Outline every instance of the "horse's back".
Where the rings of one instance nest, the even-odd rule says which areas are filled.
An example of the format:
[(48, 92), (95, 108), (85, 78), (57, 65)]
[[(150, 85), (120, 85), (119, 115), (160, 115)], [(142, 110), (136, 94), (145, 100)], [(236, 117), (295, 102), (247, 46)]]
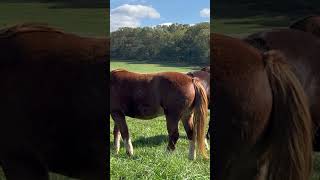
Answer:
[(46, 59), (56, 60), (61, 59), (73, 61), (76, 63), (80, 61), (87, 61), (88, 64), (91, 61), (96, 61), (105, 62), (109, 54), (109, 40), (105, 38), (81, 37), (77, 35), (60, 31), (53, 28), (42, 26), (39, 27), (31, 25), (30, 26), (14, 27), (10, 30), (4, 31), (0, 35), (0, 46), (2, 50), (0, 57), (7, 57), (11, 61), (18, 58), (23, 59), (33, 59), (41, 61), (41, 60)]

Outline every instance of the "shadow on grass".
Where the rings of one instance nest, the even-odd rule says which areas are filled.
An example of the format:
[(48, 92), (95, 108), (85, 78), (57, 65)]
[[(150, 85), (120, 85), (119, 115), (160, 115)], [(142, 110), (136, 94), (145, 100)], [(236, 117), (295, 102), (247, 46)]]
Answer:
[[(152, 147), (159, 146), (165, 143), (165, 145), (168, 141), (168, 135), (155, 135), (157, 136), (147, 137), (140, 136), (137, 138), (132, 143), (132, 144), (134, 148), (143, 147)], [(182, 139), (186, 139), (188, 138), (184, 135), (180, 135), (179, 139), (181, 140)], [(114, 149), (113, 144), (111, 144), (110, 147), (110, 149)], [(178, 141), (177, 143), (179, 143), (179, 140)]]
[(164, 135), (157, 135), (155, 136), (149, 137), (145, 137), (141, 136), (132, 142), (134, 147), (149, 147), (158, 146), (162, 144), (167, 142), (168, 138), (168, 136)]
[[(158, 135), (150, 137), (145, 137), (141, 136), (137, 138), (137, 139), (132, 142), (133, 143), (133, 147), (151, 147), (158, 146), (164, 143), (167, 143), (168, 141), (168, 136), (166, 135)], [(184, 136), (180, 136), (179, 139), (185, 139), (188, 137)], [(178, 141), (177, 144), (179, 141), (178, 139)]]
[(143, 65), (148, 64), (155, 64), (160, 66), (161, 67), (186, 67), (191, 69), (192, 70), (199, 70), (203, 67), (208, 66), (208, 64), (200, 63), (201, 64), (189, 63), (179, 63), (175, 62), (157, 61), (148, 61), (130, 60), (117, 60), (114, 59), (110, 60), (110, 63), (113, 62), (124, 62), (128, 64), (135, 64), (139, 65), (139, 64)]

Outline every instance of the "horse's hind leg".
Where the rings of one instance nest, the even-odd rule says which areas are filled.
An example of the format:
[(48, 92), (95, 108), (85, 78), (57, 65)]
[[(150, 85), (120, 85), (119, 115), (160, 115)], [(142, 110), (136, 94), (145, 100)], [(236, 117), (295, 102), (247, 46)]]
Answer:
[(118, 154), (120, 149), (120, 144), (121, 136), (120, 129), (115, 122), (114, 127), (114, 132), (113, 130), (114, 138), (114, 142), (116, 154)]
[[(183, 125), (187, 135), (187, 137), (189, 141), (189, 159), (194, 160), (196, 157), (196, 149), (195, 151), (196, 145), (196, 139), (193, 139), (193, 133), (197, 133), (194, 131), (193, 118), (193, 113), (191, 114), (186, 116), (182, 118)], [(209, 147), (207, 141), (208, 140), (205, 140), (205, 144), (207, 149), (209, 149)]]
[(179, 119), (179, 115), (175, 114), (166, 114), (167, 131), (168, 131), (169, 136), (169, 140), (168, 144), (167, 149), (171, 151), (175, 150), (175, 146), (177, 141), (179, 137), (178, 127)]
[(127, 124), (125, 120), (125, 115), (123, 113), (119, 112), (114, 112), (110, 114), (114, 120), (116, 125), (120, 130), (122, 138), (123, 139), (127, 154), (130, 156), (134, 155), (133, 154), (133, 148), (129, 134)]
[(194, 134), (193, 125), (193, 114), (191, 114), (187, 116), (182, 118), (183, 125), (187, 135), (187, 137), (189, 141), (189, 159), (193, 160), (194, 159), (196, 158), (196, 150), (195, 152), (196, 141), (197, 140), (193, 139), (193, 132)]
[(45, 166), (38, 160), (31, 155), (26, 153), (20, 152), (17, 153), (8, 155), (2, 161), (2, 167), (7, 180), (20, 180), (24, 179), (37, 180), (49, 180), (49, 176), (48, 171), (46, 166)]

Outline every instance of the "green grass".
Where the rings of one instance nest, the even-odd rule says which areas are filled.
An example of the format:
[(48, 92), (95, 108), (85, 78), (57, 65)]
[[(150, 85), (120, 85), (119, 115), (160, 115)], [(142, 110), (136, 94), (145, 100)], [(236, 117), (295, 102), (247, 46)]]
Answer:
[[(277, 27), (282, 27), (286, 26), (289, 22), (289, 20), (285, 17), (270, 17), (258, 16), (256, 17), (244, 18), (234, 19), (236, 18), (230, 19), (217, 19), (213, 21), (212, 29), (213, 31), (214, 32), (226, 34), (234, 36), (244, 36), (252, 33), (255, 32), (264, 30)], [(278, 21), (275, 25), (274, 21)]]
[(119, 68), (123, 68), (128, 70), (131, 71), (143, 73), (161, 72), (165, 71), (184, 72), (188, 72), (193, 70), (195, 69), (199, 69), (199, 67), (189, 66), (174, 63), (170, 63), (162, 64), (153, 62), (143, 61), (120, 60), (111, 60), (110, 63), (110, 69), (113, 70)]
[[(110, 150), (111, 154), (110, 157), (111, 161), (110, 166), (111, 171), (110, 174), (112, 179), (183, 179), (210, 179), (210, 161), (202, 159), (198, 156), (197, 160), (191, 162), (188, 158), (188, 142), (185, 132), (181, 123), (180, 122), (179, 129), (180, 137), (177, 143), (175, 151), (170, 153), (166, 151), (168, 134), (166, 128), (165, 118), (163, 116), (150, 120), (140, 120), (132, 118), (126, 118), (134, 150), (134, 157), (129, 157), (127, 156), (122, 142), (120, 152), (117, 156), (114, 151), (113, 140), (113, 130), (114, 122), (110, 116)], [(122, 68), (136, 72), (154, 72), (169, 71), (186, 72), (191, 70), (195, 67), (188, 67), (178, 66), (175, 64), (167, 65), (163, 65), (152, 63), (134, 63), (131, 61), (117, 61), (113, 60), (111, 63), (111, 69)]]
[(288, 26), (291, 22), (289, 18), (285, 16), (277, 16), (273, 17), (263, 16), (252, 16), (254, 17), (229, 18), (222, 18), (214, 19), (210, 29), (214, 32), (225, 34), (237, 37), (245, 36), (255, 32), (274, 28), (280, 28)]
[[(60, 4), (53, 3), (32, 3), (29, 1), (25, 1), (19, 0), (22, 2), (0, 2), (0, 10), (1, 14), (0, 19), (0, 28), (1, 28), (21, 23), (31, 22), (44, 23), (48, 24), (52, 26), (60, 28), (65, 31), (75, 33), (86, 36), (104, 36), (104, 37), (109, 35), (109, 9), (105, 8), (64, 8), (62, 7), (54, 8)], [(71, 180), (71, 178), (52, 173), (51, 172), (50, 177), (51, 180)], [(4, 180), (4, 174), (0, 169), (0, 180)]]
[(59, 4), (51, 3), (19, 3), (15, 2), (9, 3), (0, 2), (0, 10), (1, 14), (0, 21), (0, 28), (20, 23), (31, 22), (46, 23), (52, 26), (61, 28), (66, 31), (88, 36), (104, 36), (109, 35), (109, 13), (107, 8), (53, 8)]

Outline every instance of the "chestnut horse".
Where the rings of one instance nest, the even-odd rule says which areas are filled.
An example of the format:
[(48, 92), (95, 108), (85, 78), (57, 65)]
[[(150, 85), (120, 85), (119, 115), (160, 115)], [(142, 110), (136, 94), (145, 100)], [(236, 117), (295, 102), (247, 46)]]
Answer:
[(320, 38), (317, 38), (309, 33), (297, 30), (291, 29), (283, 29), (279, 30), (275, 30), (260, 32), (250, 35), (244, 40), (259, 49), (263, 52), (267, 51), (271, 49), (276, 49), (281, 51), (287, 58), (287, 63), (294, 67), (294, 72), (300, 81), (308, 97), (311, 114), (312, 119), (314, 124), (314, 130), (316, 133), (314, 144), (314, 151), (320, 151), (320, 131), (319, 127), (320, 123), (320, 76), (319, 72), (320, 66)]
[(229, 37), (217, 34), (211, 34), (211, 59), (213, 71), (213, 106), (214, 122), (213, 141), (215, 149), (213, 157), (213, 161), (216, 168), (213, 174), (213, 179), (220, 180), (227, 180), (242, 179), (251, 180), (255, 179), (290, 180), (309, 180), (312, 168), (312, 135), (311, 131), (312, 125), (306, 98), (300, 83), (292, 72), (283, 55), (277, 51), (268, 51), (263, 54), (258, 50), (239, 39)]
[(291, 25), (290, 24), (289, 28), (294, 29), (295, 29), (311, 33), (318, 37), (320, 37), (320, 16), (318, 15), (311, 15), (298, 20)]
[[(186, 74), (192, 77), (198, 77), (202, 84), (205, 88), (207, 94), (208, 100), (208, 107), (210, 110), (210, 66), (206, 66), (206, 67), (201, 68), (201, 70), (189, 72)], [(210, 123), (211, 121), (209, 119), (209, 127), (206, 136), (207, 139), (210, 139)]]
[(173, 72), (166, 72), (150, 74), (139, 74), (120, 69), (110, 71), (110, 113), (115, 123), (114, 128), (114, 138), (116, 153), (119, 153), (120, 143), (120, 135), (122, 136), (126, 149), (128, 155), (133, 155), (133, 149), (129, 135), (128, 128), (125, 120), (125, 116), (142, 119), (151, 119), (164, 114), (166, 118), (167, 126), (167, 130), (169, 134), (168, 150), (174, 150), (177, 141), (179, 137), (178, 126), (179, 120), (182, 120), (187, 136), (190, 141), (189, 158), (194, 160), (196, 156), (195, 147), (197, 141), (200, 153), (206, 158), (205, 141), (205, 126), (207, 118), (208, 105), (206, 91), (198, 79), (186, 75), (181, 73)]
[(89, 38), (63, 32), (54, 28), (36, 24), (23, 24), (1, 30), (0, 35), (0, 100), (0, 144), (0, 163), (8, 180), (34, 179), (49, 180), (48, 171), (62, 174), (66, 176), (83, 179), (98, 180), (107, 179), (108, 175), (106, 171), (107, 167), (108, 150), (107, 143), (107, 120), (105, 114), (107, 110), (107, 89), (105, 76), (106, 72), (106, 60), (109, 56), (109, 40), (104, 38)]

